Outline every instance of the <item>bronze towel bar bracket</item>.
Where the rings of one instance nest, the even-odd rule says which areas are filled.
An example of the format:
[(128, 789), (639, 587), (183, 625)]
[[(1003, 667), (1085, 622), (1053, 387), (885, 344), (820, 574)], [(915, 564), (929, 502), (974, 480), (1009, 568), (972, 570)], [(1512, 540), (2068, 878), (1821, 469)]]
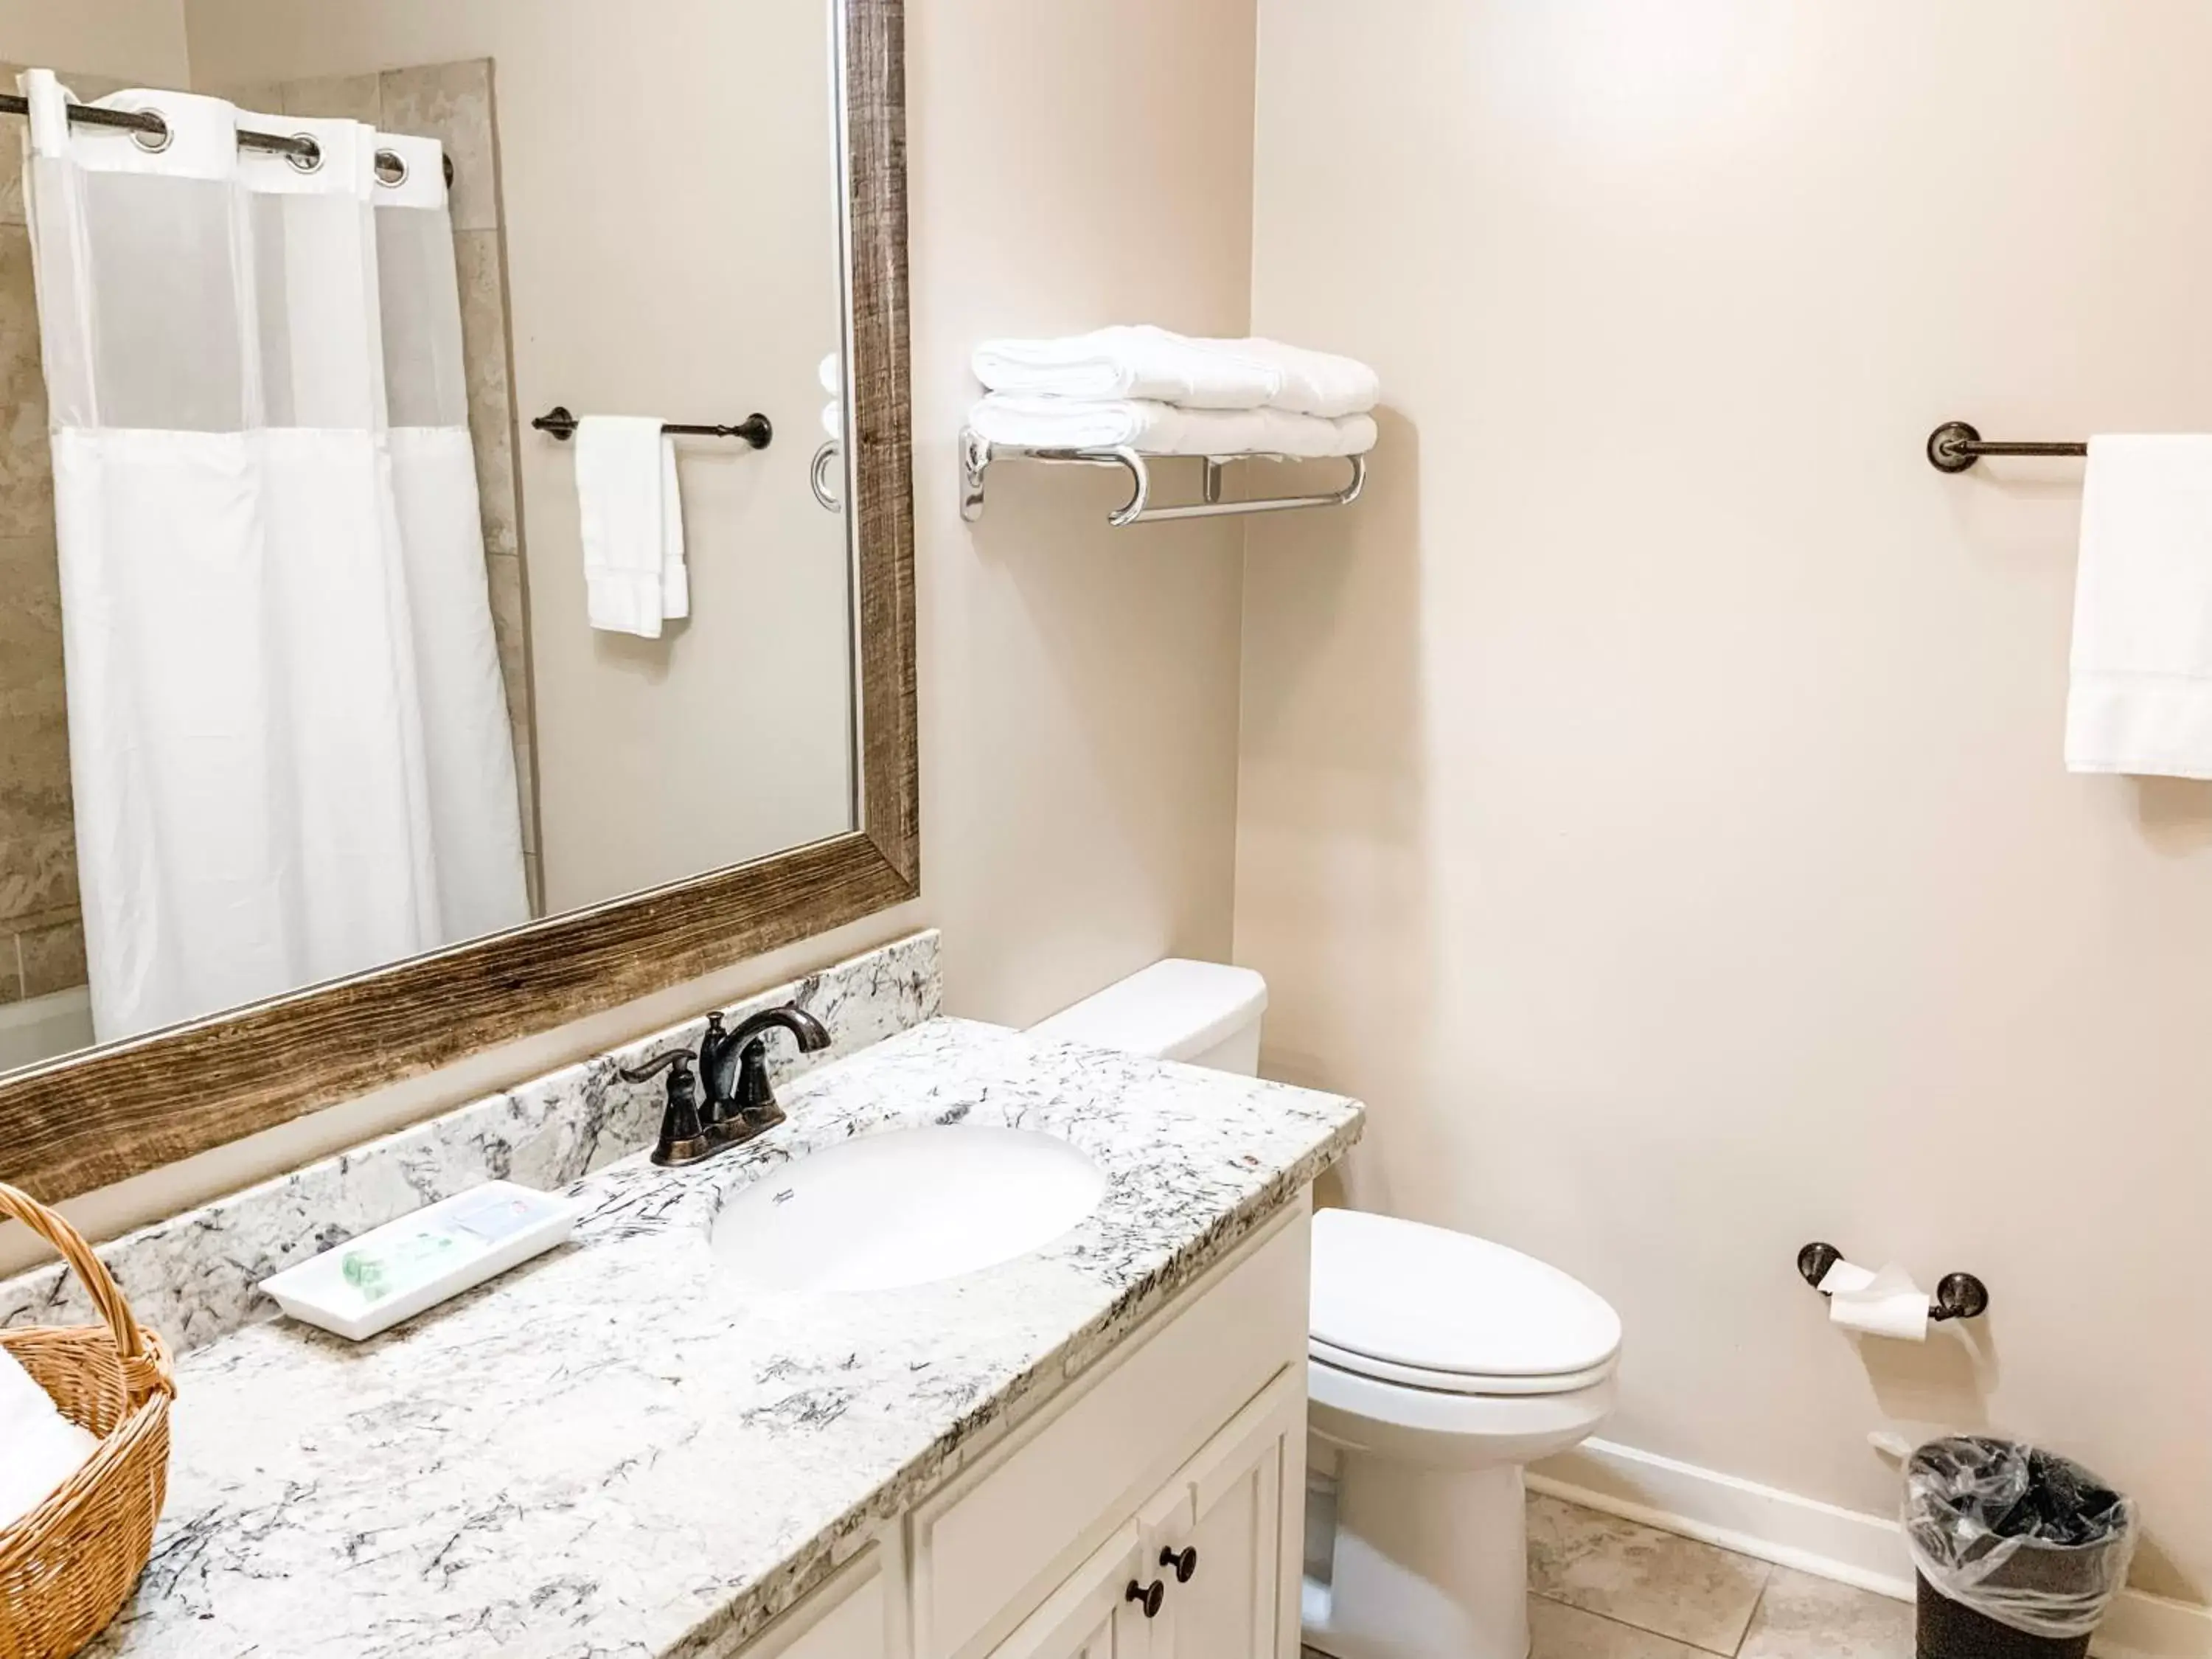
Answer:
[(1926, 453), (1930, 464), (1941, 471), (1954, 474), (1968, 471), (1984, 456), (2014, 457), (2078, 458), (2087, 455), (2087, 442), (2009, 441), (1984, 441), (1977, 428), (1964, 421), (1949, 421), (1937, 427), (1927, 440)]

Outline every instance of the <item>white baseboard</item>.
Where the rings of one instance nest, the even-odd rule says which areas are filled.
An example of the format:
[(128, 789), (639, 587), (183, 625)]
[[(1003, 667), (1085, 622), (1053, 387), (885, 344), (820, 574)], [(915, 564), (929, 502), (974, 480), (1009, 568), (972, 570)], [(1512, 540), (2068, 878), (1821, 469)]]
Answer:
[[(1527, 1484), (1536, 1492), (1790, 1568), (1902, 1600), (1913, 1599), (1915, 1579), (1899, 1524), (1894, 1518), (1852, 1510), (1628, 1447), (1595, 1439), (1531, 1468)], [(2092, 1650), (2104, 1659), (2212, 1659), (2212, 1609), (2130, 1589), (2118, 1600)]]

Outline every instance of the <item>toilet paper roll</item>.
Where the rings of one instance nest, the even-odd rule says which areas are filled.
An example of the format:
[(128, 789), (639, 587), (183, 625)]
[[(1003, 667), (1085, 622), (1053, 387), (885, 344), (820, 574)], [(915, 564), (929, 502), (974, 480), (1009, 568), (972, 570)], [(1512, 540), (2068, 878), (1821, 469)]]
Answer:
[(1839, 1261), (1823, 1278), (1821, 1288), (1830, 1293), (1830, 1316), (1832, 1323), (1865, 1334), (1916, 1342), (1926, 1340), (1930, 1304), (1929, 1292), (1916, 1285), (1905, 1269), (1893, 1262), (1871, 1273), (1852, 1263)]
[(1861, 1291), (1870, 1284), (1875, 1276), (1873, 1271), (1839, 1258), (1831, 1267), (1820, 1280), (1818, 1287), (1822, 1293), (1832, 1297), (1839, 1292)]

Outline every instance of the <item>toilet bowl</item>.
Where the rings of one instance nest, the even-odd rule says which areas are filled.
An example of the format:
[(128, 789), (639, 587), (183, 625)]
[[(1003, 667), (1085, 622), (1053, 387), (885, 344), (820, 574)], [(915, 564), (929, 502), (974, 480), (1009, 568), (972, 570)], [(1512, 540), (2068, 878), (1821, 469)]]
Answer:
[[(1526, 1255), (1467, 1234), (1400, 1218), (1328, 1209), (1314, 1216), (1309, 1346), (1309, 1509), (1304, 1642), (1339, 1659), (1526, 1659), (1524, 1466), (1587, 1438), (1613, 1410), (1621, 1326), (1613, 1308), (1572, 1277)], [(1172, 959), (1157, 963), (1031, 1028), (1035, 1035), (1250, 1073), (1256, 1068), (1266, 982), (1250, 969)]]

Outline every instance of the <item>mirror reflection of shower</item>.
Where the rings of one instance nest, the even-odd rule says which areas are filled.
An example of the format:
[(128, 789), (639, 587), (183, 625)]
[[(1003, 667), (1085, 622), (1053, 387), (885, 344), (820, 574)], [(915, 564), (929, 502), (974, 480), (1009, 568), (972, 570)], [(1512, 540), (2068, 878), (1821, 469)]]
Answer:
[[(594, 86), (613, 24), (567, 4), (459, 6), (439, 25), (453, 56), (395, 68), (371, 55), (385, 13), (346, 17), (355, 64), (262, 16), (263, 0), (192, 0), (193, 71), (145, 82), (97, 73), (99, 55), (161, 56), (86, 23), (72, 57), (1, 72), (0, 124), (22, 134), (21, 187), (0, 193), (0, 270), (16, 314), (0, 319), (0, 374), (22, 394), (1, 475), (0, 614), (0, 1070), (195, 1019), (849, 829), (854, 772), (841, 387), (817, 383), (843, 332), (831, 75), (823, 15), (629, 20), (679, 65), (743, 58), (763, 79), (758, 113), (786, 136), (773, 163), (740, 167), (711, 137), (710, 100), (669, 96), (633, 113), (655, 130), (609, 147), (621, 118), (563, 119), (576, 87)], [(524, 386), (608, 431), (758, 413), (791, 436), (762, 452), (679, 435), (656, 464), (684, 608), (645, 639), (608, 629), (586, 598), (603, 544), (575, 451), (529, 429)], [(772, 733), (757, 771), (679, 767), (737, 720)], [(775, 303), (745, 307), (711, 273), (743, 259)], [(734, 223), (664, 205), (709, 191), (742, 209)], [(0, 32), (0, 58), (33, 56)]]

